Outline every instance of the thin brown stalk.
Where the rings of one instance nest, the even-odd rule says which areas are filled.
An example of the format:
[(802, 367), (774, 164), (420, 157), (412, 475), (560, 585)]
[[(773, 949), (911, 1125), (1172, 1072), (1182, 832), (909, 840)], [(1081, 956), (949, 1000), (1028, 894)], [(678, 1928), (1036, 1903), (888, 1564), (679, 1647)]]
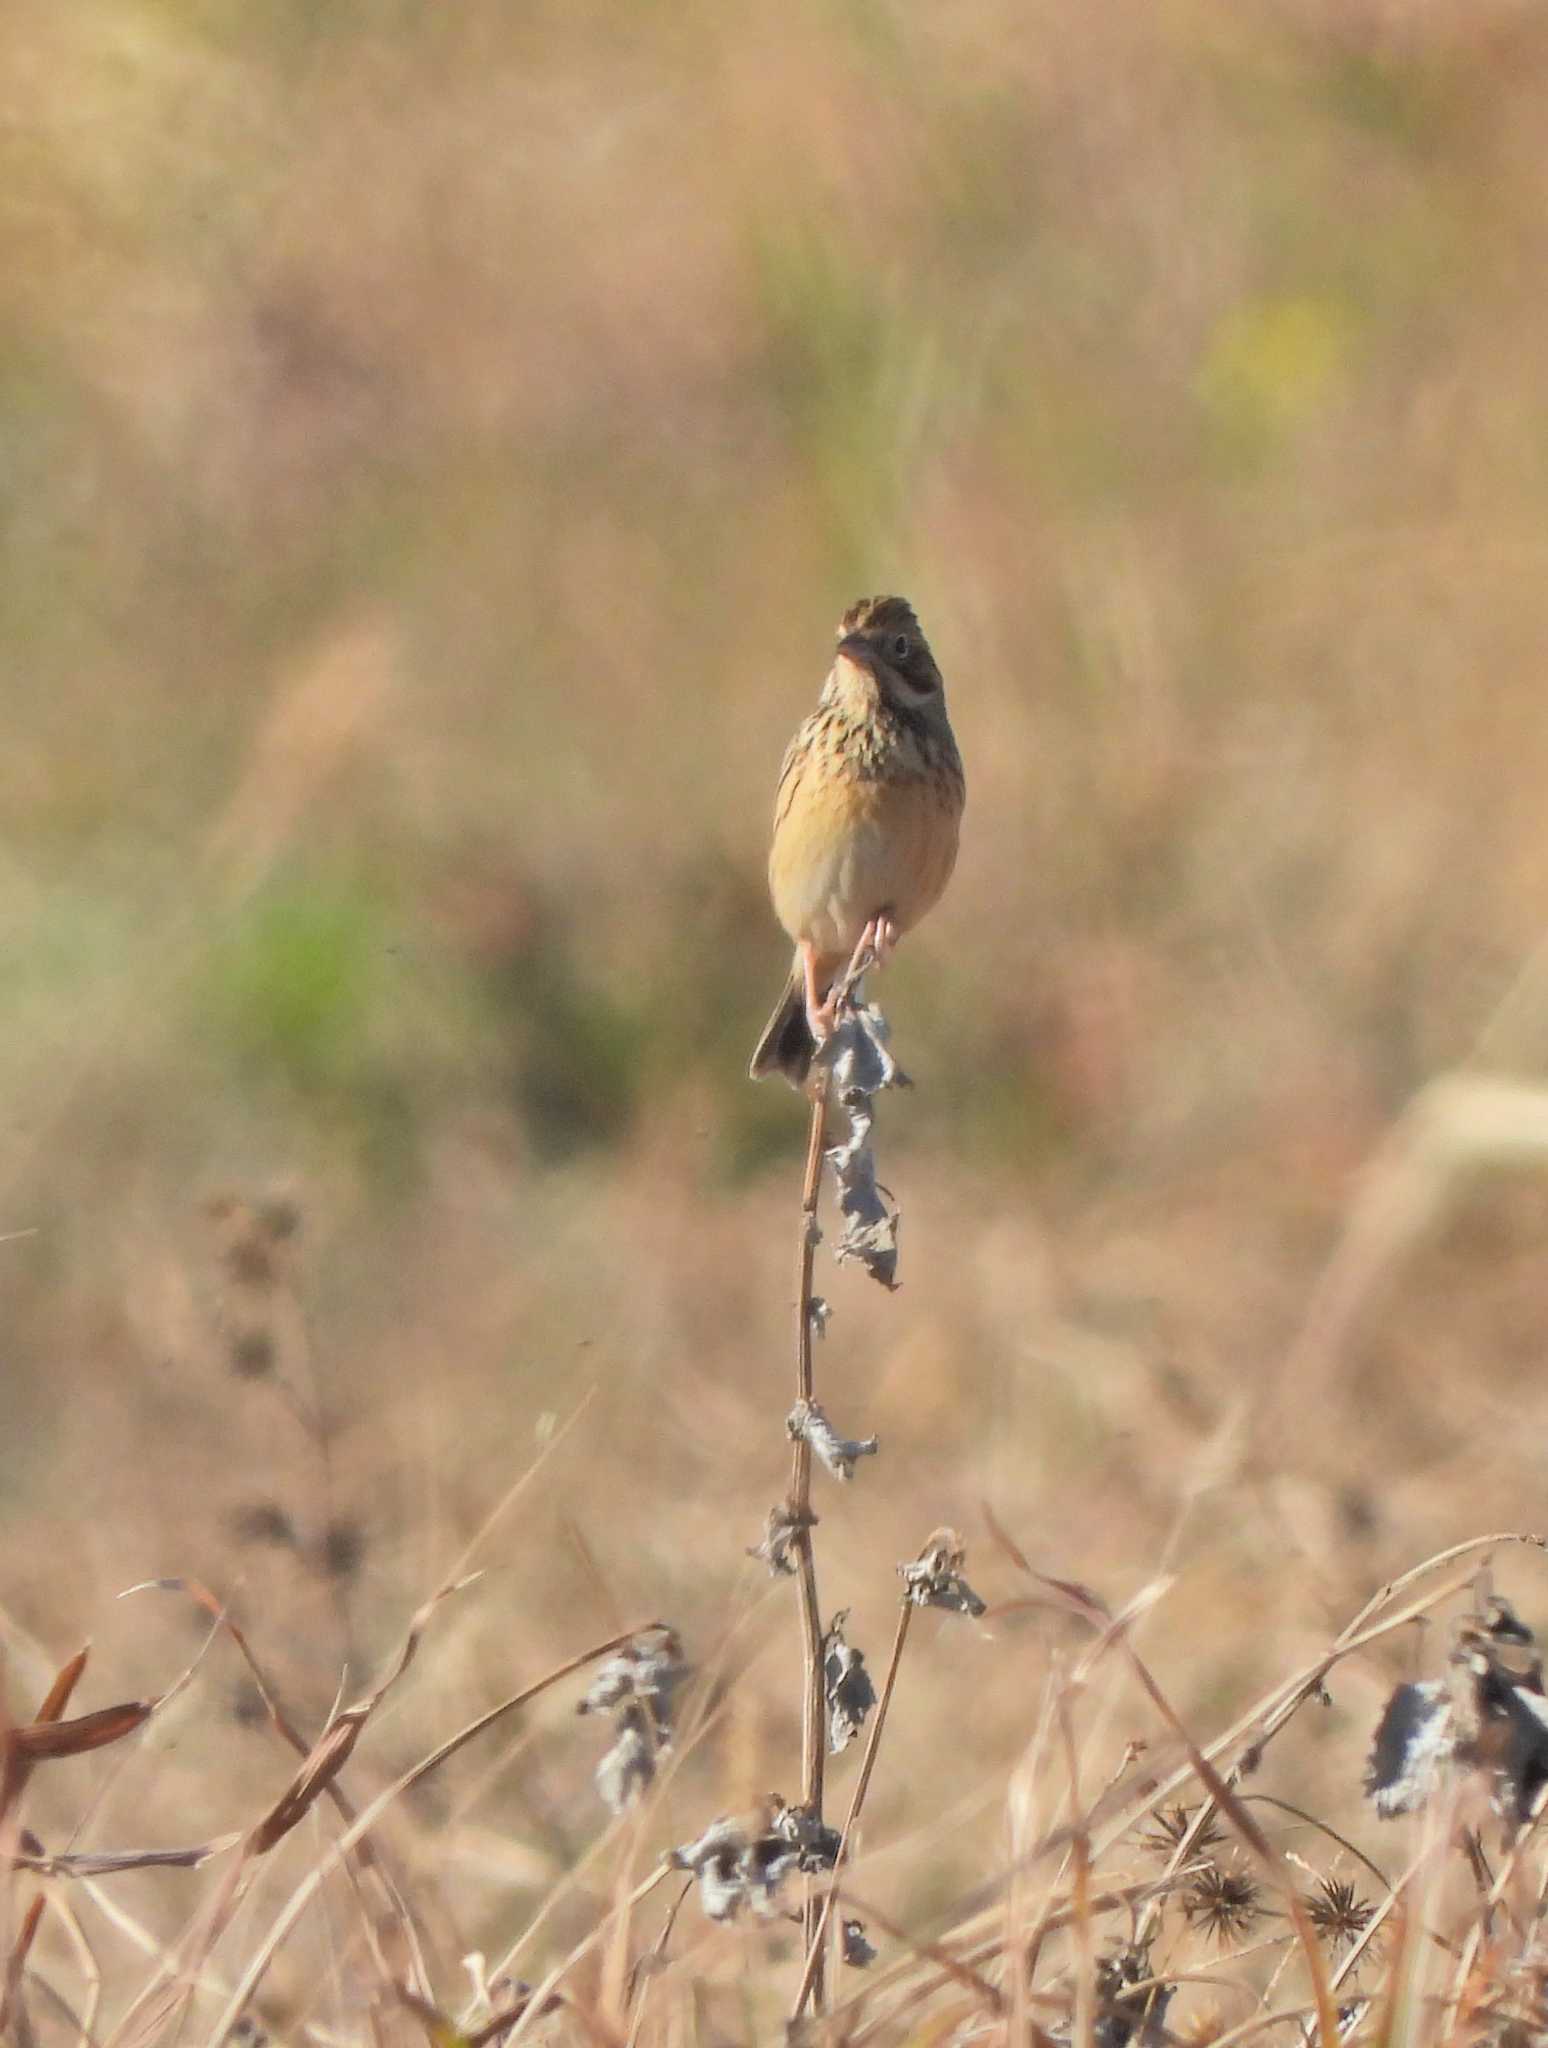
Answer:
[(694, 1879), (690, 1876), (669, 1908), (659, 1932), (649, 1951), (637, 1959), (634, 1967), (633, 2006), (625, 2048), (635, 2048), (638, 2041), (655, 1972), (661, 1968), (682, 1907), (694, 1888)]
[(1118, 1640), (1133, 1674), (1175, 1736), (1185, 1744), (1193, 1769), (1211, 1799), (1258, 1859), (1271, 1884), (1279, 1890), (1303, 1952), (1315, 2000), (1317, 2036), (1323, 2048), (1336, 2048), (1338, 2034), (1337, 2020), (1321, 1953), (1305, 1908), (1279, 1854), (1242, 1803), (1191, 1738), (1161, 1688), (1125, 1637)]
[(612, 1653), (632, 1636), (659, 1624), (647, 1623), (619, 1633), (562, 1662), (543, 1677), (467, 1723), (376, 1795), (303, 1877), (273, 1921), (225, 2005), (210, 2036), (211, 2048), (219, 2048), (255, 1993), (273, 1957), (329, 1874), (395, 1801), (438, 1768), (477, 1735), (592, 1662)]
[(630, 1890), (622, 1901), (617, 1902), (559, 1963), (555, 1964), (534, 1989), (506, 2041), (509, 2048), (526, 2035), (548, 2008), (548, 2002), (574, 1968), (592, 1952), (608, 1934), (615, 1915), (620, 1911), (630, 1912), (659, 1885), (676, 1875), (670, 1864), (663, 1862)]
[(1263, 1793), (1239, 1794), (1245, 1804), (1267, 1805), (1289, 1815), (1333, 1841), (1341, 1850), (1362, 1864), (1386, 1892), (1391, 1890), (1391, 1880), (1374, 1860), (1343, 1834), (1305, 1809), (1277, 1796)]
[[(1004, 2016), (1005, 2000), (1002, 1991), (974, 1967), (940, 1943), (924, 1939), (908, 1931), (872, 1902), (862, 1900), (851, 1891), (835, 1887), (844, 1901), (869, 1925), (874, 1924), (891, 1940), (909, 1951), (915, 1961), (929, 1961), (942, 1972), (942, 1981), (954, 1982), (971, 1991), (986, 2009), (997, 2017)], [(848, 2012), (858, 2000), (850, 2000), (843, 2010)]]
[[(930, 1945), (895, 1930), (881, 1914), (846, 1889), (842, 1898), (868, 1923), (872, 1920), (911, 1951), (911, 1960), (894, 1965), (832, 2011), (829, 2019), (837, 2026), (853, 2016), (861, 2003), (874, 2001), (878, 1993), (900, 1988), (921, 1956), (939, 1964), (941, 1975), (916, 1987), (914, 1995), (920, 2003), (954, 1980), (988, 1990), (987, 1980), (977, 1974), (979, 1967), (1013, 1952), (999, 1935), (961, 1948), (950, 1945), (961, 1940), (961, 1930), (955, 1930)], [(1131, 1909), (1153, 1893), (1156, 1884), (1149, 1882), (1106, 1890), (1088, 1897), (1086, 1911), (1092, 1915)], [(1038, 1930), (1040, 1937), (1062, 1931), (1074, 1924), (1075, 1908), (1070, 1904), (1049, 1914)], [(1025, 1960), (1020, 1970), (1012, 1974), (1012, 1988), (1026, 1977)], [(869, 2020), (863, 2033), (856, 2036), (856, 2046), (873, 2031)], [(1000, 1991), (993, 1991), (996, 2012), (1004, 2009)]]
[[(821, 1820), (824, 1794), (826, 1720), (821, 1619), (811, 1529), (811, 1447), (804, 1435), (794, 1439), (789, 1504), (795, 1534), (804, 1672), (802, 1802), (814, 1819)], [(800, 1215), (796, 1317), (796, 1372), (798, 1401), (810, 1403), (814, 1397), (812, 1300), (815, 1252), (818, 1239), (817, 1212), (826, 1132), (829, 1074), (825, 1066), (818, 1069), (813, 1092)], [(804, 1913), (805, 1938), (808, 1954), (814, 1952), (819, 1919), (819, 1901), (809, 1888)], [(813, 1990), (819, 2010), (823, 2002), (820, 1954)]]
[[(676, 1775), (717, 1725), (724, 1711), (725, 1691), (719, 1680), (732, 1646), (745, 1623), (762, 1610), (762, 1597), (728, 1628), (718, 1648), (705, 1661), (671, 1747), (660, 1759), (650, 1797), (660, 1805)], [(605, 1829), (549, 1890), (534, 1917), (487, 1969), (490, 1979), (514, 1973), (518, 1959), (575, 1888), (587, 1882), (594, 1862), (606, 1854), (619, 1837), (616, 1825)], [(466, 2031), (478, 2006), (475, 1997), (464, 2009), (457, 2024)]]
[(833, 1882), (829, 1885), (808, 1935), (806, 1959), (803, 1975), (792, 2010), (792, 2022), (799, 2020), (809, 1997), (813, 1995), (820, 1975), (827, 1932), (838, 1891), (838, 1874), (844, 1866), (853, 1832), (863, 1808), (893, 1694), (914, 1608), (911, 1600), (902, 1600), (887, 1671), (867, 1739), (835, 1861)]
[(1070, 1687), (1062, 1687), (1057, 1698), (1058, 1719), (1065, 1759), (1072, 1842), (1073, 1878), (1072, 1900), (1077, 1968), (1071, 2036), (1076, 2048), (1093, 2048), (1095, 2033), (1093, 1997), (1095, 1986), (1095, 1957), (1091, 1903), (1091, 1856), (1088, 1818), (1081, 1808), (1079, 1753), (1070, 1712)]
[(1539, 1791), (1526, 1823), (1510, 1843), (1495, 1875), (1461, 1944), (1451, 1986), (1443, 2009), (1440, 2038), (1449, 2039), (1455, 2022), (1463, 2006), (1465, 1992), (1482, 1944), (1488, 1932), (1492, 1910), (1502, 1903), (1523, 1852), (1533, 1840), (1548, 1802), (1548, 1786)]

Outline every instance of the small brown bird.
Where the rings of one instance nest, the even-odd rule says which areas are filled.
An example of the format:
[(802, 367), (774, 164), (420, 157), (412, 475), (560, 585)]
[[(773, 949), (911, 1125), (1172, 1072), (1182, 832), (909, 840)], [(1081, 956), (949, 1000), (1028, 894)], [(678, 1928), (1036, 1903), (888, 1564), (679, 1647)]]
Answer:
[(776, 796), (769, 880), (776, 915), (797, 946), (793, 973), (750, 1062), (753, 1079), (780, 1070), (797, 1089), (804, 1085), (816, 1048), (832, 1033), (834, 984), (865, 951), (883, 965), (893, 946), (939, 899), (953, 870), (965, 793), (963, 771), (945, 706), (942, 678), (910, 605), (898, 596), (877, 596), (853, 604), (840, 623), (837, 653), (815, 711), (805, 720), (785, 753)]

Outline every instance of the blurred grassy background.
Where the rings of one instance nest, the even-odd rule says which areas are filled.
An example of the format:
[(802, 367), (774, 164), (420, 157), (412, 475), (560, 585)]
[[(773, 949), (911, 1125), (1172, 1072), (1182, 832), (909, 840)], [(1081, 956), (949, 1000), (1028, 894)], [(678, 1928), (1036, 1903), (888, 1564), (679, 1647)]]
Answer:
[[(560, 1416), (597, 1394), (513, 1521), (401, 1730), (404, 1752), (588, 1638), (663, 1611), (703, 1656), (759, 1584), (742, 1555), (780, 1487), (798, 1106), (743, 1072), (786, 960), (762, 890), (767, 808), (783, 741), (816, 692), (841, 607), (873, 588), (912, 596), (944, 666), (971, 791), (959, 876), (884, 988), (915, 1094), (885, 1106), (883, 1165), (905, 1209), (902, 1296), (830, 1275), (836, 1325), (821, 1364), (837, 1421), (883, 1434), (885, 1458), (824, 1514), (824, 1597), (879, 1656), (897, 1558), (987, 1497), (1040, 1561), (1124, 1595), (1179, 1530), (1155, 1657), (1199, 1717), (1229, 1713), (1393, 1569), (1459, 1535), (1541, 1519), (1548, 1192), (1540, 1175), (1483, 1175), (1264, 1446), (1201, 1464), (1202, 1446), (1291, 1346), (1365, 1160), (1416, 1088), (1462, 1062), (1540, 1075), (1548, 1015), (1534, 966), (1548, 907), (1548, 400), (1541, 317), (1548, 252), (1548, 19), (1521, 3), (1042, 6), (803, 0), (770, 13), (714, 6), (13, 0), (3, 52), (0, 585), (9, 642), (0, 790), (0, 1220), (8, 1402), (0, 1524), (15, 1711), (47, 1661), (94, 1632), (103, 1694), (161, 1687), (195, 1639), (173, 1607), (110, 1598), (151, 1573), (194, 1571), (232, 1597), (310, 1715), (375, 1658)], [(434, 1836), (469, 1942), (549, 1885), (596, 1829), (583, 1747), (569, 1723)], [(776, 1593), (737, 1638), (750, 1667), (681, 1816), (794, 1776), (793, 1621)], [(167, 1735), (165, 1839), (237, 1823), (230, 1757), (277, 1783), (284, 1761), (239, 1727), (239, 1672), (214, 1652)], [(957, 1644), (900, 1707), (899, 1753), (927, 1757), (971, 1684), (987, 1772), (1022, 1741), (1036, 1639)], [(1293, 1764), (1347, 1795), (1384, 1673), (1350, 1679)], [(270, 1279), (232, 1270), (230, 1194), (296, 1205)], [(965, 1793), (881, 1773), (877, 1839)], [(899, 1901), (920, 1911), (982, 1852), (972, 1831)]]

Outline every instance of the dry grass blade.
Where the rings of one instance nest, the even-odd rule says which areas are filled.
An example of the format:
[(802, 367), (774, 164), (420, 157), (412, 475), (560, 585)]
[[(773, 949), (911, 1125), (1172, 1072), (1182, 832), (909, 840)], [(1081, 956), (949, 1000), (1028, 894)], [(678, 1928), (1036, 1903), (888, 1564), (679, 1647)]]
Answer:
[(1138, 1654), (1126, 1642), (1122, 1645), (1136, 1677), (1179, 1739), (1186, 1745), (1192, 1767), (1222, 1813), (1231, 1821), (1256, 1856), (1269, 1879), (1280, 1892), (1302, 1946), (1307, 1972), (1313, 1988), (1319, 2035), (1324, 2048), (1338, 2048), (1338, 2024), (1320, 1947), (1295, 1883), (1285, 1871), (1281, 1857), (1246, 1808), (1194, 1742)]
[(128, 1599), (141, 1592), (181, 1593), (185, 1595), (211, 1619), (213, 1633), (224, 1633), (234, 1645), (243, 1659), (271, 1723), (287, 1742), (303, 1757), (308, 1754), (309, 1744), (286, 1715), (264, 1670), (257, 1658), (246, 1635), (230, 1614), (226, 1604), (201, 1580), (185, 1575), (175, 1575), (141, 1582), (124, 1590), (118, 1597)]
[(248, 1854), (264, 1855), (303, 1818), (316, 1800), (332, 1784), (352, 1754), (362, 1732), (377, 1707), (408, 1670), (417, 1654), (425, 1631), (440, 1604), (469, 1581), (465, 1580), (443, 1586), (414, 1613), (397, 1655), (376, 1687), (354, 1706), (336, 1712), (312, 1748), (291, 1785), (253, 1830), (248, 1839)]
[[(66, 2015), (66, 2024), (74, 2027), (78, 2048), (91, 2048), (103, 1989), (102, 1972), (96, 1956), (70, 1900), (56, 1890), (50, 1900), (53, 1913), (75, 1955), (81, 1980), (86, 1988), (86, 2001), (81, 2013)], [(58, 1994), (47, 1987), (50, 1996), (58, 2002)]]
[(899, 1616), (884, 1682), (871, 1723), (834, 1863), (834, 1874), (808, 1938), (805, 1965), (791, 2013), (792, 2023), (798, 2022), (817, 1983), (824, 1943), (838, 1892), (838, 1874), (844, 1868), (853, 1832), (862, 1812), (894, 1691), (915, 1604), (906, 1598), (900, 1604)]
[(1313, 1294), (1305, 1319), (1276, 1379), (1265, 1382), (1259, 1420), (1271, 1421), (1286, 1399), (1312, 1408), (1326, 1400), (1329, 1381), (1355, 1318), (1398, 1261), (1436, 1220), (1462, 1177), (1481, 1165), (1540, 1161), (1548, 1156), (1548, 1089), (1523, 1083), (1461, 1072), (1440, 1075), (1419, 1091), (1369, 1167), (1338, 1246)]
[[(1302, 1947), (1308, 1976), (1313, 1988), (1319, 2036), (1324, 2048), (1337, 2048), (1338, 2026), (1321, 1952), (1297, 1888), (1283, 1866), (1282, 1860), (1253, 1817), (1188, 1732), (1121, 1625), (1115, 1625), (1104, 1604), (1084, 1588), (1037, 1573), (996, 1523), (995, 1528), (1002, 1545), (1033, 1578), (1066, 1599), (1071, 1610), (1099, 1632), (1100, 1647), (1112, 1641), (1176, 1739), (1185, 1747), (1190, 1767), (1216, 1806), (1232, 1823), (1282, 1897)], [(1077, 1865), (1091, 1853), (1089, 1843), (1076, 1837)], [(1178, 1852), (1186, 1852), (1186, 1837)]]
[[(835, 1887), (841, 1901), (869, 1925), (875, 1925), (917, 1961), (928, 1961), (938, 1967), (943, 1981), (954, 1983), (971, 1993), (977, 2005), (999, 2018), (1005, 2011), (1005, 1998), (1000, 1989), (977, 1969), (941, 1943), (929, 1941), (910, 1932), (872, 1903), (861, 1899), (845, 1885)], [(840, 2027), (846, 2013), (875, 1991), (873, 1987), (831, 2015), (835, 2027)]]
[(247, 1839), (247, 1853), (257, 1856), (265, 1854), (298, 1824), (318, 1798), (329, 1787), (352, 1754), (370, 1711), (362, 1707), (341, 1713), (323, 1733), (304, 1766), (273, 1807), (252, 1830)]
[[(10, 1817), (20, 1802), (35, 1757), (29, 1756), (25, 1745), (17, 1739), (27, 1732), (12, 1725), (3, 1730), (3, 1764), (0, 1768), (0, 1826)], [(59, 1669), (39, 1707), (34, 1727), (58, 1723), (88, 1663), (89, 1646), (85, 1646)]]
[(181, 1848), (113, 1851), (40, 1853), (18, 1852), (14, 1859), (18, 1867), (30, 1869), (45, 1875), (79, 1878), (112, 1875), (145, 1868), (194, 1868), (234, 1847), (243, 1837), (234, 1831), (200, 1844)]
[[(637, 1884), (601, 1918), (591, 1930), (532, 1990), (522, 2013), (506, 2038), (507, 2048), (511, 2048), (528, 2033), (530, 2026), (548, 2011), (566, 1977), (609, 1936), (616, 1915), (629, 1913), (664, 1881), (676, 1875), (672, 1866), (664, 1862)], [(616, 2037), (602, 2035), (603, 2040), (610, 2040), (611, 2048), (616, 2048)]]
[[(815, 1820), (821, 1821), (827, 1741), (822, 1628), (813, 1536), (816, 1519), (811, 1510), (812, 1448), (806, 1435), (794, 1437), (787, 1513), (795, 1532), (792, 1545), (797, 1565), (803, 1677), (802, 1803)], [(815, 1251), (820, 1235), (817, 1217), (826, 1129), (830, 1074), (824, 1065), (814, 1079), (800, 1209), (796, 1310), (796, 1405), (810, 1407), (815, 1397), (813, 1350), (813, 1287)], [(805, 1940), (809, 1952), (815, 1945), (819, 1913), (818, 1900), (809, 1888), (804, 1911)], [(819, 1955), (816, 1978), (820, 1987), (821, 1965)]]
[(117, 1742), (144, 1724), (159, 1704), (159, 1699), (119, 1703), (70, 1720), (37, 1722), (9, 1729), (5, 1739), (12, 1752), (25, 1762), (32, 1763), (78, 1755)]
[(31, 2029), (22, 2000), (22, 1987), (27, 1961), (45, 1909), (45, 1898), (40, 1892), (32, 1899), (23, 1916), (6, 1962), (3, 1983), (0, 1987), (0, 2039), (12, 2034), (20, 2043), (31, 2038)]
[(91, 1648), (87, 1644), (61, 1667), (38, 1710), (36, 1719), (41, 1722), (55, 1721), (61, 1718), (88, 1663)]
[(512, 1712), (527, 1705), (567, 1677), (661, 1624), (649, 1622), (617, 1634), (560, 1664), (543, 1677), (472, 1720), (390, 1784), (363, 1809), (300, 1882), (273, 1921), (232, 1992), (209, 2039), (212, 2048), (219, 2048), (242, 2014), (281, 1944), (318, 1892), (325, 1877), (365, 1837), (388, 1808), (481, 1733)]
[[(212, 1589), (193, 1577), (181, 1576), (158, 1579), (129, 1589), (122, 1597), (145, 1590), (185, 1593), (212, 1621), (211, 1638), (224, 1633), (242, 1657), (273, 1729), (304, 1761), (297, 1783), (310, 1777), (314, 1752), (283, 1706), (279, 1694), (253, 1650), (247, 1636)], [(428, 1993), (428, 1979), (415, 1920), (399, 1882), (373, 1843), (360, 1844), (360, 1866), (380, 1884), (386, 1907), (400, 1929), (416, 1976), (419, 1996)], [(336, 1779), (347, 1756), (347, 1750), (319, 1777), (317, 1789), (324, 1791), (347, 1825), (355, 1816), (355, 1808)], [(399, 1670), (405, 1667), (419, 1632), (438, 1601), (467, 1581), (449, 1576), (435, 1596), (414, 1615), (400, 1657)], [(271, 1822), (295, 1793), (295, 1784), (270, 1813)], [(329, 1740), (327, 1728), (315, 1748), (320, 1749)], [(398, 1672), (390, 1672), (383, 1686), (390, 1684)]]

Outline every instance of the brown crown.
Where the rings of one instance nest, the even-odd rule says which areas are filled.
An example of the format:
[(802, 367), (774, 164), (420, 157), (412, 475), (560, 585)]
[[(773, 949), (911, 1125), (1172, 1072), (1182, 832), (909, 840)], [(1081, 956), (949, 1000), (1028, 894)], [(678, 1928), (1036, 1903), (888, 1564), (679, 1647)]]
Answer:
[(851, 632), (870, 630), (900, 631), (919, 636), (918, 621), (910, 604), (900, 596), (878, 595), (857, 600), (844, 614), (838, 632), (840, 638)]

